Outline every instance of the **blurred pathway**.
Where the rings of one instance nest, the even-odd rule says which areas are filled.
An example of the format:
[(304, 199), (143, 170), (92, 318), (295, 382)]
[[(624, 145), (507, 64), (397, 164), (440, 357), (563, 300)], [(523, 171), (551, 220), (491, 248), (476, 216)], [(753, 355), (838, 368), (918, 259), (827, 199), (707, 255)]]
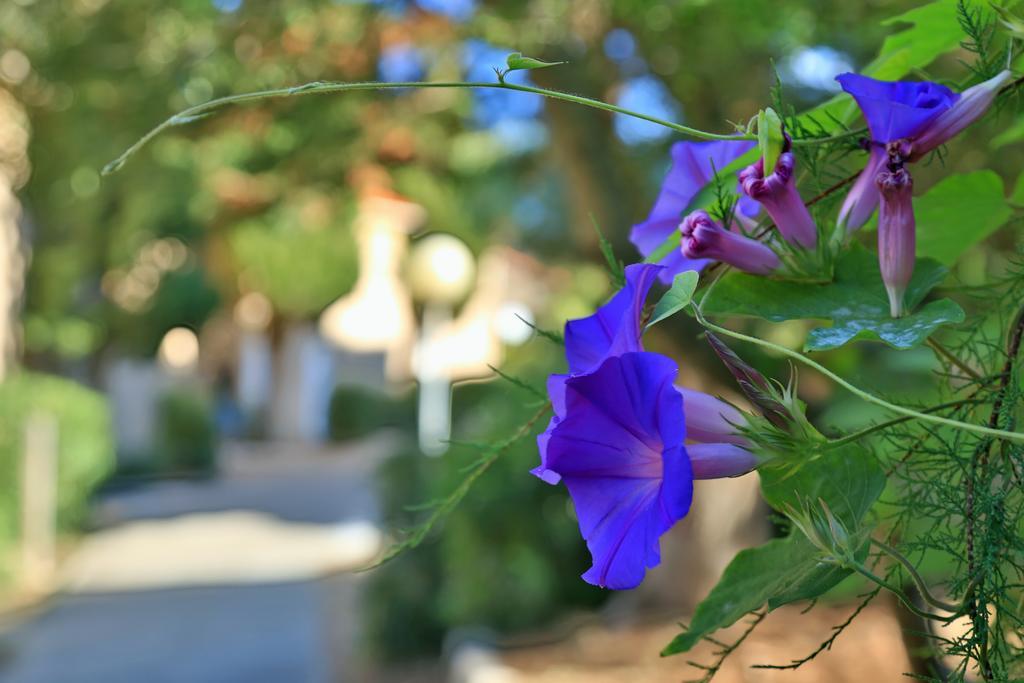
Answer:
[(382, 541), (373, 475), (379, 464), (399, 446), (392, 436), (383, 434), (345, 448), (318, 450), (275, 444), (233, 444), (224, 449), (222, 475), (210, 481), (157, 482), (107, 496), (97, 508), (103, 529), (85, 538), (61, 569), (60, 592), (34, 614), (7, 624), (0, 642), (0, 683), (79, 683), (229, 683), (325, 682), (356, 680), (354, 670), (358, 601), (364, 576), (338, 572), (360, 566), (375, 555)]

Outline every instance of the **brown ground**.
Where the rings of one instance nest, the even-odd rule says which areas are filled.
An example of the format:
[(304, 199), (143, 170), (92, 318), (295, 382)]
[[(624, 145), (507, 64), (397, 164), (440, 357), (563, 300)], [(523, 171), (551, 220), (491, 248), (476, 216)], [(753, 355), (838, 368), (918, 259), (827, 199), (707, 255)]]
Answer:
[[(834, 646), (797, 670), (771, 670), (751, 668), (757, 664), (784, 664), (812, 653), (831, 633), (831, 627), (846, 620), (854, 606), (820, 606), (803, 615), (800, 606), (784, 607), (770, 614), (727, 660), (713, 680), (717, 683), (883, 683), (909, 680), (902, 674), (910, 669), (898, 625), (887, 603), (878, 598), (837, 639)], [(495, 683), (677, 683), (702, 679), (704, 672), (687, 664), (689, 660), (711, 665), (715, 660), (713, 644), (704, 643), (688, 654), (660, 658), (659, 652), (681, 629), (668, 619), (615, 628), (597, 625), (584, 626), (551, 644), (514, 646), (501, 651), (499, 668), (480, 675), (480, 682)], [(381, 672), (371, 680), (381, 683), (444, 683), (449, 680), (445, 666), (437, 662)], [(722, 641), (731, 642), (743, 631), (737, 626), (714, 635)]]
[[(807, 655), (829, 636), (831, 627), (844, 621), (851, 611), (849, 607), (818, 607), (807, 614), (800, 614), (800, 607), (784, 607), (769, 615), (740, 647), (732, 653), (714, 679), (717, 683), (820, 682), (839, 683), (900, 681), (909, 667), (897, 622), (885, 604), (880, 601), (866, 609), (836, 641), (833, 647), (797, 670), (783, 671), (750, 668), (756, 664), (784, 664)], [(564, 642), (554, 645), (509, 651), (504, 654), (504, 662), (519, 673), (522, 680), (532, 683), (621, 683), (625, 682), (674, 683), (701, 678), (703, 671), (687, 665), (687, 659), (706, 664), (714, 663), (714, 645), (705, 642), (690, 653), (666, 658), (659, 657), (659, 652), (680, 629), (670, 622), (614, 630), (592, 627), (581, 630)], [(735, 627), (715, 636), (730, 643), (743, 629)]]

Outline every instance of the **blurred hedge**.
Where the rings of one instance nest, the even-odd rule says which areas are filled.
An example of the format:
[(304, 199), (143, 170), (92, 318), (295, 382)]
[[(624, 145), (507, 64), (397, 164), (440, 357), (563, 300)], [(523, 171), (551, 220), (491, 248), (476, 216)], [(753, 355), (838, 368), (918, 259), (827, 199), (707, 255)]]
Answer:
[(203, 392), (181, 388), (161, 396), (157, 409), (157, 431), (154, 445), (156, 472), (164, 474), (208, 475), (214, 472), (216, 466), (217, 432), (213, 416), (213, 407)]
[(329, 406), (328, 431), (331, 440), (338, 441), (360, 438), (383, 428), (398, 428), (415, 423), (414, 396), (394, 397), (377, 390), (362, 387), (340, 386), (332, 394)]
[(33, 413), (49, 414), (56, 420), (59, 432), (58, 526), (61, 531), (75, 530), (86, 520), (88, 499), (98, 485), (113, 469), (115, 460), (110, 411), (102, 395), (71, 381), (53, 376), (33, 373), (17, 373), (0, 384), (0, 491), (0, 550), (4, 550), (18, 538), (19, 530), (21, 476), (26, 422)]

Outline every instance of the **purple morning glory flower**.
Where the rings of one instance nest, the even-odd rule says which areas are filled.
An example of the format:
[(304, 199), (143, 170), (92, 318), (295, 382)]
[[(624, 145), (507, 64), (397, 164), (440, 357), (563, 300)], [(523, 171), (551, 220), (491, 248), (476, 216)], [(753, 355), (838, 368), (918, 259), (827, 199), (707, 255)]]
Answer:
[(646, 298), (663, 267), (658, 265), (641, 263), (627, 266), (624, 272), (625, 286), (592, 315), (585, 318), (568, 321), (565, 326), (565, 347), (569, 370), (569, 374), (554, 374), (549, 377), (547, 387), (554, 414), (547, 429), (537, 440), (542, 464), (531, 472), (550, 484), (558, 483), (558, 476), (547, 469), (547, 435), (565, 414), (565, 384), (568, 377), (594, 371), (608, 356), (643, 350), (641, 343), (641, 319)]
[(694, 479), (711, 479), (741, 476), (755, 469), (759, 463), (757, 458), (750, 450), (731, 443), (698, 443), (686, 446)]
[(1003, 84), (1012, 77), (1009, 71), (1004, 72), (959, 94), (939, 84), (927, 82), (887, 82), (852, 73), (841, 74), (837, 78), (844, 90), (852, 95), (861, 109), (868, 126), (872, 141), (869, 161), (845, 199), (839, 213), (839, 223), (852, 232), (867, 222), (880, 200), (875, 180), (887, 161), (884, 145), (904, 139), (910, 143), (909, 161), (916, 161), (953, 137), (984, 114), (991, 105)]
[[(747, 421), (735, 408), (709, 395), (687, 390), (687, 399), (673, 383), (679, 370), (675, 362), (663, 355), (642, 351), (641, 322), (646, 295), (663, 267), (651, 264), (636, 264), (626, 267), (626, 285), (592, 316), (566, 323), (565, 342), (570, 373), (549, 376), (548, 391), (554, 414), (546, 430), (537, 439), (542, 463), (531, 472), (550, 485), (564, 481), (573, 499), (582, 534), (593, 557), (593, 566), (582, 577), (592, 584), (613, 589), (633, 588), (641, 582), (646, 570), (660, 563), (659, 537), (688, 512), (695, 478), (737, 476), (753, 469), (758, 463), (737, 430)], [(696, 446), (694, 466), (683, 442), (687, 438), (712, 442)]]
[(912, 81), (888, 82), (853, 73), (845, 73), (835, 77), (843, 89), (854, 97), (865, 118), (873, 141), (882, 144), (902, 139), (910, 139), (922, 132), (927, 126), (956, 103), (961, 96), (941, 84), (926, 81), (920, 82)]
[[(696, 196), (713, 178), (716, 169), (720, 170), (751, 149), (755, 143), (751, 141), (713, 141), (709, 142), (676, 142), (671, 149), (672, 165), (663, 183), (659, 195), (647, 219), (633, 226), (629, 239), (646, 258), (662, 246), (678, 227), (684, 212)], [(659, 276), (664, 284), (670, 284), (675, 275), (686, 270), (700, 270), (708, 263), (708, 259), (688, 259), (678, 250), (672, 250), (657, 263), (666, 267)], [(737, 208), (737, 216), (753, 217), (759, 209), (757, 204), (745, 198), (741, 198)]]
[(698, 210), (687, 215), (680, 225), (681, 241), (680, 251), (688, 259), (709, 259), (722, 261), (744, 271), (761, 275), (769, 275), (780, 267), (781, 261), (771, 248), (758, 241), (725, 229), (717, 223), (703, 210)]
[(956, 103), (960, 95), (937, 83), (912, 81), (888, 82), (853, 73), (845, 73), (836, 77), (843, 89), (854, 97), (864, 116), (873, 143), (868, 163), (847, 195), (839, 212), (839, 223), (851, 231), (861, 227), (871, 216), (878, 204), (879, 197), (875, 179), (886, 163), (886, 154), (882, 148), (887, 143), (903, 139), (910, 139), (918, 135)]
[(639, 585), (648, 569), (660, 563), (659, 537), (688, 512), (693, 494), (693, 475), (684, 444), (683, 398), (673, 385), (678, 369), (670, 358), (649, 352), (631, 352), (607, 358), (595, 372), (569, 378), (565, 383), (565, 415), (547, 434), (547, 467), (564, 481), (573, 499), (581, 531), (593, 558), (593, 566), (583, 574), (584, 581), (610, 589), (628, 589)]

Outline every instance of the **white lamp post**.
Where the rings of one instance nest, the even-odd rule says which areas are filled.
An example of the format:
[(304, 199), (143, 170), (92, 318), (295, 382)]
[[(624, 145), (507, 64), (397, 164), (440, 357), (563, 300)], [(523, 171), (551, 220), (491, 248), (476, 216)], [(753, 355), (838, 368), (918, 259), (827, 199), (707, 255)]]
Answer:
[(439, 347), (438, 332), (451, 321), (454, 306), (468, 294), (475, 279), (475, 266), (472, 253), (464, 242), (449, 234), (435, 233), (418, 241), (413, 248), (409, 264), (408, 279), (414, 295), (424, 303), (423, 321), (413, 360), (414, 373), (419, 383), (418, 414), (418, 432), (420, 448), (426, 455), (440, 455), (446, 451), (451, 434), (451, 378), (444, 349)]

